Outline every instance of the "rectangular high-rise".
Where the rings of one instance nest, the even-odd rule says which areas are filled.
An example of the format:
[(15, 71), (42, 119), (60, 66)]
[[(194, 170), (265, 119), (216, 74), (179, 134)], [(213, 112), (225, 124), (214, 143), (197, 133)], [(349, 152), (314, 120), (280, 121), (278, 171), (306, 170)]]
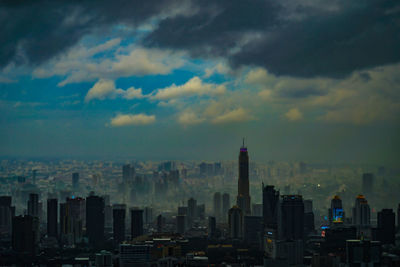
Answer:
[(378, 240), (383, 244), (394, 244), (395, 242), (396, 227), (395, 226), (395, 214), (392, 209), (383, 209), (382, 211), (378, 212)]
[(104, 213), (105, 205), (103, 197), (92, 195), (86, 198), (86, 230), (89, 241), (90, 244), (96, 246), (101, 246), (104, 240), (104, 234), (105, 220)]
[(13, 217), (12, 222), (12, 247), (14, 251), (22, 253), (27, 253), (33, 255), (35, 255), (37, 251), (37, 247), (39, 240), (39, 221), (38, 217), (32, 216), (26, 215), (28, 216), (19, 216)]
[(72, 174), (72, 186), (73, 190), (78, 190), (79, 188), (79, 174), (80, 173), (76, 172)]
[(131, 237), (132, 239), (137, 237), (143, 235), (143, 210), (139, 209), (131, 209)]
[(240, 147), (239, 160), (239, 168), (238, 172), (239, 174), (238, 185), (237, 206), (242, 210), (244, 215), (250, 215), (251, 213), (251, 200), (249, 190), (249, 159), (247, 147), (244, 146), (244, 141), (243, 139), (243, 144), (241, 148)]
[(264, 186), (264, 183), (263, 186), (263, 218), (264, 226), (270, 228), (275, 229), (277, 228), (278, 218), (279, 200), (280, 192), (276, 190), (275, 190), (274, 186), (270, 185)]
[(303, 200), (301, 195), (283, 195), (281, 200), (279, 213), (278, 220), (278, 227), (279, 239), (284, 240), (298, 240), (303, 239), (304, 235), (304, 205)]
[(125, 240), (125, 229), (126, 205), (124, 204), (115, 204), (117, 205), (113, 205), (113, 230), (114, 244), (118, 244), (123, 243), (121, 242)]
[(56, 199), (48, 199), (47, 202), (47, 235), (53, 237), (57, 238), (58, 236), (58, 224), (57, 220), (58, 212), (58, 200)]
[(28, 215), (36, 217), (39, 217), (39, 195), (34, 193), (30, 193), (32, 194), (29, 194), (29, 199), (27, 205), (28, 209)]

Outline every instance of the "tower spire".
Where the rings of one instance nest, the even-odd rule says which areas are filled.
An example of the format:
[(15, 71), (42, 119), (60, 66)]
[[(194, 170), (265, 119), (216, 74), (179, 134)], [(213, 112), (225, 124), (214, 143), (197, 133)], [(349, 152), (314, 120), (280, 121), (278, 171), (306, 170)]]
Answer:
[(245, 147), (244, 142), (245, 138), (244, 137), (242, 138), (243, 142), (242, 147)]

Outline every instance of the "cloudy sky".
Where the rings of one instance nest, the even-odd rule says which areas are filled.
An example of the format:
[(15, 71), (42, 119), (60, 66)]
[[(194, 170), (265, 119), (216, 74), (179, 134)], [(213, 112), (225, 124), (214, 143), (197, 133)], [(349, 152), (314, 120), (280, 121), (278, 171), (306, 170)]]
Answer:
[(236, 159), (242, 136), (246, 138), (252, 160), (292, 160), (397, 164), (400, 158), (400, 2), (396, 0), (303, 0), (299, 1), (285, 0), (232, 0), (208, 1), (204, 0), (120, 1), (0, 1), (0, 156), (165, 159)]

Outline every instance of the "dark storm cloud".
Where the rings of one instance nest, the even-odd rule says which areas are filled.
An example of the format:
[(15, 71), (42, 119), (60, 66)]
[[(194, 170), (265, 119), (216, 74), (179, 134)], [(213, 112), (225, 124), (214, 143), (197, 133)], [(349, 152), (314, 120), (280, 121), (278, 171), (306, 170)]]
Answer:
[(137, 25), (154, 16), (164, 14), (156, 29), (143, 40), (145, 46), (187, 50), (194, 57), (219, 57), (226, 58), (234, 68), (244, 65), (263, 66), (272, 74), (308, 77), (320, 76), (335, 77), (342, 77), (356, 70), (400, 61), (400, 4), (398, 0), (339, 0), (325, 1), (313, 0), (303, 1), (277, 0), (191, 0), (191, 6), (187, 12), (165, 17), (165, 13), (173, 14), (174, 10), (187, 4), (189, 0), (161, 0), (132, 1), (128, 0), (106, 1), (41, 1), (0, 1), (0, 69), (12, 61), (21, 64), (39, 64), (66, 50), (80, 40), (83, 36), (96, 30), (102, 31), (111, 25), (120, 24)]
[[(210, 12), (209, 1), (198, 1), (199, 11), (191, 16), (179, 16), (164, 19), (155, 31), (148, 36), (145, 41), (146, 45), (190, 50), (193, 56), (219, 56), (226, 57), (233, 66), (250, 65), (264, 66), (272, 73), (279, 75), (287, 75), (307, 77), (319, 76), (340, 77), (347, 75), (356, 70), (400, 61), (400, 17), (399, 2), (395, 0), (384, 1), (380, 0), (344, 1), (337, 1), (338, 7), (334, 10), (324, 10), (322, 6), (329, 3), (321, 3), (321, 9), (299, 5), (290, 11), (284, 5), (278, 6), (272, 3), (284, 3), (279, 1), (253, 1), (212, 1), (216, 7), (217, 13)], [(240, 41), (245, 41), (248, 36), (254, 37), (242, 46)]]
[(120, 0), (114, 1), (22, 1), (13, 1), (0, 1), (0, 68), (6, 66), (9, 62), (38, 64), (52, 57), (65, 50), (77, 42), (84, 35), (96, 29), (100, 29), (109, 25), (120, 23), (135, 25), (165, 10), (172, 9), (177, 1), (172, 0), (168, 1), (159, 1), (155, 0), (137, 1)]

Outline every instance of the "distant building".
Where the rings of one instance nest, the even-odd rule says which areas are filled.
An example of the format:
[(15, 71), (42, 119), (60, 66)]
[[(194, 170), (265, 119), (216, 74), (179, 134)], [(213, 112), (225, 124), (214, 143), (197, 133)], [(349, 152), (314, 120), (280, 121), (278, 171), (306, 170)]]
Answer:
[(146, 263), (149, 263), (151, 259), (151, 252), (152, 246), (150, 245), (144, 245), (120, 244), (119, 249), (119, 256), (120, 254), (119, 262), (119, 266), (123, 267), (140, 266), (147, 266)]
[(219, 220), (221, 218), (222, 206), (221, 200), (221, 196), (220, 192), (216, 192), (214, 195), (213, 204), (214, 214), (215, 218)]
[(254, 245), (255, 245), (259, 248), (262, 242), (263, 228), (263, 217), (261, 216), (244, 216), (244, 238), (247, 244)]
[(378, 233), (378, 239), (381, 243), (382, 244), (394, 244), (395, 242), (396, 227), (395, 226), (395, 214), (392, 209), (383, 209), (382, 211), (378, 212), (378, 225), (377, 229)]
[(353, 224), (357, 226), (365, 227), (366, 226), (370, 226), (370, 207), (366, 199), (363, 195), (358, 195), (356, 198), (355, 202), (355, 206), (353, 208)]
[(328, 217), (330, 224), (339, 224), (343, 223), (345, 219), (344, 212), (342, 205), (342, 201), (339, 196), (335, 195), (331, 201), (331, 207), (328, 212)]
[(303, 200), (301, 195), (283, 195), (280, 205), (280, 212), (278, 218), (278, 227), (279, 239), (284, 240), (298, 240), (303, 239), (304, 235), (304, 205)]
[(230, 207), (231, 207), (230, 196), (228, 193), (224, 193), (222, 196), (222, 216), (223, 222), (227, 222), (228, 214)]
[(28, 206), (28, 215), (32, 216), (40, 218), (39, 217), (40, 213), (39, 212), (39, 195), (34, 193), (30, 193), (32, 194), (29, 194), (29, 198), (27, 206)]
[(143, 210), (139, 209), (131, 209), (131, 237), (132, 239), (137, 237), (143, 235)]
[(79, 190), (79, 174), (80, 173), (76, 172), (72, 174), (72, 188), (74, 191)]
[(134, 166), (129, 165), (131, 164), (125, 164), (127, 165), (123, 165), (122, 169), (123, 173), (123, 183), (125, 184), (129, 183), (133, 183), (135, 175), (135, 170)]
[(232, 239), (242, 239), (243, 237), (243, 213), (241, 209), (237, 206), (233, 206), (229, 211), (229, 234)]
[(263, 217), (264, 225), (267, 227), (276, 229), (277, 228), (278, 218), (279, 200), (279, 195), (280, 195), (279, 191), (275, 190), (274, 186), (270, 185), (264, 186), (264, 183), (263, 186)]
[(191, 198), (188, 201), (188, 212), (187, 216), (188, 220), (188, 223), (190, 227), (192, 226), (194, 221), (197, 217), (197, 201), (195, 199)]
[(307, 236), (312, 233), (314, 232), (315, 228), (314, 215), (313, 208), (313, 204), (312, 200), (304, 200), (304, 235)]
[(53, 237), (57, 238), (58, 236), (58, 200), (56, 199), (48, 199), (47, 202), (47, 234), (49, 237)]
[(176, 224), (177, 230), (176, 228), (177, 233), (184, 234), (186, 230), (186, 215), (177, 215), (176, 218)]
[(39, 238), (39, 221), (38, 217), (34, 216), (26, 215), (28, 216), (19, 216), (13, 217), (12, 222), (12, 247), (14, 251), (21, 253), (27, 253), (32, 255), (36, 255)]
[(125, 235), (126, 223), (125, 225), (126, 219), (126, 205), (124, 204), (116, 204), (114, 205), (113, 206), (113, 232), (114, 244), (118, 244), (122, 243), (125, 239)]
[(105, 205), (103, 197), (92, 195), (86, 198), (86, 230), (89, 241), (90, 244), (97, 247), (102, 245), (104, 241), (104, 225), (105, 227), (104, 211)]
[(0, 231), (3, 233), (11, 234), (12, 218), (15, 214), (15, 207), (10, 206), (12, 202), (12, 197), (10, 196), (0, 196)]
[(381, 245), (379, 241), (355, 240), (347, 240), (346, 245), (346, 260), (347, 266), (378, 266), (381, 261)]
[(208, 219), (208, 234), (209, 238), (214, 238), (216, 234), (216, 218), (211, 216), (209, 216)]
[(244, 142), (243, 140), (243, 144), (240, 149), (239, 158), (239, 173), (238, 186), (237, 205), (243, 212), (246, 216), (251, 214), (251, 200), (249, 190), (249, 159), (247, 147), (244, 146)]

